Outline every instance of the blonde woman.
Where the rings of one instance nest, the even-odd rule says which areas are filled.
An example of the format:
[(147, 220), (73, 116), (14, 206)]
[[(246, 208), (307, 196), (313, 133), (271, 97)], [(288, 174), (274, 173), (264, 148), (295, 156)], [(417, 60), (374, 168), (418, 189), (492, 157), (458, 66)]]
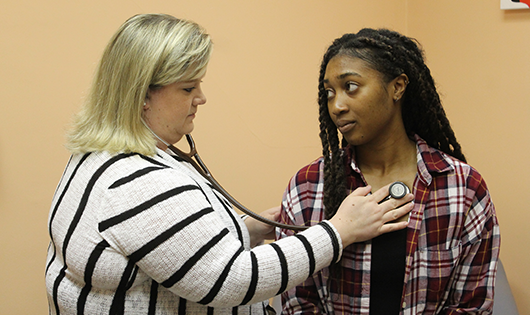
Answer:
[[(255, 246), (273, 235), (273, 228), (250, 218), (243, 220), (221, 194), (217, 191), (186, 162), (171, 153), (168, 147), (193, 130), (193, 122), (199, 106), (207, 102), (201, 86), (212, 49), (211, 37), (197, 24), (160, 13), (133, 16), (120, 27), (105, 49), (86, 104), (76, 119), (67, 144), (72, 153), (52, 202), (49, 218), (50, 243), (46, 269), (46, 281), (50, 314), (266, 314), (269, 310), (266, 300), (301, 282), (316, 271), (338, 260), (344, 246), (405, 227), (403, 223), (384, 224), (410, 211), (411, 205), (393, 209), (411, 200), (412, 196), (378, 205), (386, 194), (387, 187), (367, 196), (369, 188), (359, 189), (348, 197), (333, 218), (290, 238), (268, 245)], [(279, 214), (278, 207), (264, 212), (267, 217), (275, 220)]]

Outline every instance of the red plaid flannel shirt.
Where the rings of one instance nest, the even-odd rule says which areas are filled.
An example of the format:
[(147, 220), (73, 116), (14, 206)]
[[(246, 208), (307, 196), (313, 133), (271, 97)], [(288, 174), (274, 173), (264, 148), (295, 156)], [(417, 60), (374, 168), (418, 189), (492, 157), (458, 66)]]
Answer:
[[(412, 192), (415, 196), (415, 206), (411, 213), (407, 230), (406, 269), (402, 297), (402, 314), (491, 314), (492, 310), (495, 273), (499, 253), (500, 235), (496, 213), (484, 180), (474, 168), (429, 146), (416, 135), (418, 171)], [(330, 279), (330, 269), (326, 268), (316, 273), (300, 285), (284, 293), (282, 299), (284, 307), (283, 314), (369, 314), (370, 271), (371, 241), (349, 245), (343, 250), (341, 262), (341, 281)], [(283, 198), (281, 221), (291, 224), (304, 225), (313, 225), (323, 220), (323, 160), (320, 158), (302, 169), (292, 178)], [(352, 156), (347, 156), (346, 167), (350, 191), (366, 184)], [(277, 239), (294, 234), (289, 230), (278, 230)]]

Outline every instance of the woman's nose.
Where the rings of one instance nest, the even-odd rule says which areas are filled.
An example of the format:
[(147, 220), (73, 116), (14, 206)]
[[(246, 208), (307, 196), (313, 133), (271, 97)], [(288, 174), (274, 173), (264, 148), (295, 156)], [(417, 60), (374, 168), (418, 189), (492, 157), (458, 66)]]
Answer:
[(194, 105), (197, 106), (205, 104), (207, 100), (205, 95), (201, 89), (199, 92), (199, 93), (194, 99)]
[(328, 109), (331, 115), (338, 115), (348, 110), (348, 107), (345, 102), (343, 98), (338, 95), (334, 97), (332, 101), (328, 103)]

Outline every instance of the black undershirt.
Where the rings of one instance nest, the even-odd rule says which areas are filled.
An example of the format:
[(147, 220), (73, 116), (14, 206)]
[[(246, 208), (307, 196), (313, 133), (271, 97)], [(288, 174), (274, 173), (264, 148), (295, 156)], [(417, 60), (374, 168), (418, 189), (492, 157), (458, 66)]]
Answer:
[(405, 270), (406, 248), (406, 229), (401, 230), (381, 235), (372, 240), (371, 272), (370, 295), (370, 315), (388, 315), (399, 314), (401, 307), (401, 302)]

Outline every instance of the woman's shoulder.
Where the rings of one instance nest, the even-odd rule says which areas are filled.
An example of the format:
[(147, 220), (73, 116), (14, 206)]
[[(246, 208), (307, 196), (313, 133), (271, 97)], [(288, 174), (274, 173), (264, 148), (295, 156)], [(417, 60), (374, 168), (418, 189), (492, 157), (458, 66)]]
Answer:
[(324, 162), (323, 157), (319, 157), (303, 167), (296, 172), (296, 174), (291, 178), (298, 183), (317, 183), (323, 180), (323, 170)]
[(185, 166), (179, 162), (175, 163), (160, 156), (147, 156), (133, 153), (127, 154), (106, 155), (106, 170), (101, 167), (93, 174), (102, 173), (95, 181), (94, 193), (100, 196), (107, 206), (101, 217), (106, 217), (112, 214), (118, 214), (126, 210), (135, 208), (145, 202), (157, 203), (173, 196), (195, 196), (191, 199), (197, 199), (204, 195), (198, 178)]
[(422, 149), (420, 145), (420, 151), (423, 162), (425, 166), (420, 167), (420, 172), (424, 169), (430, 174), (435, 177), (445, 177), (456, 185), (460, 185), (465, 186), (467, 190), (479, 195), (488, 195), (488, 189), (485, 180), (479, 171), (469, 163), (460, 160), (450, 155), (425, 144)]
[(444, 152), (429, 145), (422, 139), (417, 136), (416, 140), (418, 148), (418, 153), (419, 153), (429, 172), (438, 172), (442, 173), (450, 171), (458, 173), (465, 174), (471, 173), (480, 176), (480, 173), (472, 166), (468, 163), (460, 160)]
[(196, 183), (188, 169), (182, 162), (176, 161), (172, 161), (170, 156), (167, 157), (160, 154), (156, 154), (152, 156), (148, 156), (137, 153), (112, 153), (102, 151), (88, 153), (81, 155), (77, 154), (72, 157), (72, 162), (73, 166), (80, 165), (87, 172), (91, 173), (94, 181), (99, 182), (110, 190), (119, 186), (127, 186), (133, 189), (133, 187), (148, 185), (152, 187), (158, 185), (192, 184)]
[(447, 164), (452, 170), (455, 174), (469, 176), (477, 178), (482, 178), (482, 176), (477, 169), (467, 162), (462, 161), (448, 154), (436, 149), (431, 148), (435, 153), (430, 156), (437, 154), (441, 157), (437, 158), (434, 158), (430, 161), (433, 161), (439, 165), (443, 165), (443, 163)]

